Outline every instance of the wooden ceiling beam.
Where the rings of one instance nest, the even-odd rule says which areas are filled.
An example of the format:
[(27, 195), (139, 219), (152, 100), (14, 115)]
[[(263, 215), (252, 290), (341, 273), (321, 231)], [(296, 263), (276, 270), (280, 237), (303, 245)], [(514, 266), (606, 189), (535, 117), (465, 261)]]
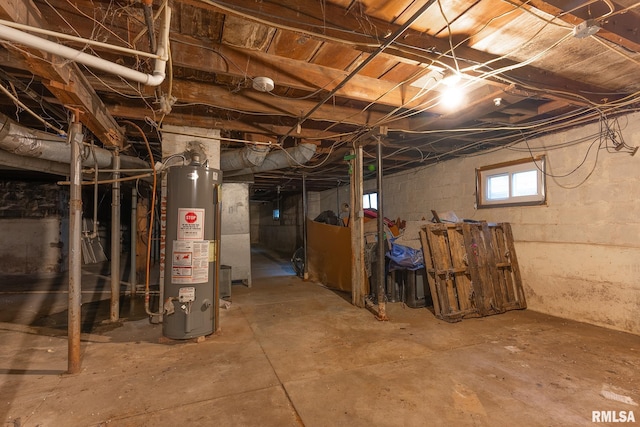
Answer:
[[(271, 22), (274, 26), (292, 31), (299, 31), (329, 42), (345, 44), (365, 52), (372, 52), (384, 42), (385, 35), (393, 34), (400, 26), (370, 16), (364, 17), (360, 14), (331, 3), (320, 3), (309, 0), (265, 0), (258, 2), (251, 0), (236, 0), (232, 3), (220, 0), (214, 0), (209, 3), (198, 0), (183, 0), (183, 2), (206, 9), (222, 13), (238, 13), (243, 17), (257, 22), (266, 21)], [(491, 69), (514, 68), (500, 74), (499, 78), (535, 83), (539, 92), (548, 92), (561, 91), (556, 95), (579, 105), (584, 105), (584, 99), (597, 103), (602, 103), (601, 97), (592, 93), (596, 91), (607, 92), (604, 88), (595, 89), (574, 80), (565, 78), (532, 66), (521, 66), (516, 62), (502, 58), (464, 46), (460, 46), (455, 49), (456, 56), (461, 68), (491, 61)], [(388, 47), (385, 52), (410, 61), (415, 61), (428, 64), (435, 60), (454, 66), (453, 61), (442, 55), (450, 50), (449, 41), (445, 38), (438, 38), (410, 28), (403, 33), (402, 44), (396, 43)], [(578, 93), (582, 95), (582, 100), (577, 97), (571, 97), (569, 93)]]
[(583, 0), (532, 0), (522, 3), (528, 7), (534, 7), (553, 16), (558, 16), (559, 20), (575, 26), (589, 19), (595, 19), (597, 24), (601, 29), (595, 34), (601, 38), (635, 52), (640, 52), (640, 33), (639, 29), (640, 15), (637, 10), (632, 9), (622, 13), (615, 13), (626, 8), (617, 2), (610, 2), (614, 7), (613, 13), (609, 18), (610, 10), (605, 1), (600, 1), (589, 4)]
[[(47, 88), (61, 103), (69, 108), (77, 108), (85, 113), (78, 118), (105, 146), (123, 147), (124, 134), (106, 108), (94, 90), (75, 63), (64, 61), (50, 54), (26, 47), (21, 47), (16, 49), (17, 55), (22, 55), (28, 64), (31, 72), (41, 78), (43, 83)], [(0, 2), (0, 16), (7, 20), (46, 29), (45, 19), (32, 1), (14, 0)]]
[[(172, 95), (178, 98), (179, 102), (198, 104), (235, 112), (243, 112), (247, 114), (262, 114), (287, 116), (295, 119), (315, 105), (314, 101), (295, 99), (283, 99), (267, 93), (258, 92), (252, 89), (245, 89), (238, 92), (233, 92), (224, 87), (198, 82), (173, 79), (172, 86)], [(326, 104), (321, 107), (311, 116), (310, 120), (331, 123), (338, 123), (355, 126), (374, 126), (385, 119), (385, 113), (343, 106)], [(112, 92), (116, 90), (121, 93), (132, 95), (141, 95), (112, 77), (89, 77), (90, 81), (98, 91)], [(393, 121), (398, 126), (404, 129), (412, 129), (412, 118)], [(142, 94), (149, 94), (148, 90)]]
[[(188, 122), (190, 126), (203, 128), (218, 129), (225, 131), (235, 131), (267, 135), (284, 135), (290, 128), (290, 126), (281, 126), (265, 123), (256, 122), (252, 123), (245, 121), (224, 119), (216, 117), (191, 114), (177, 111), (173, 111), (164, 117), (163, 123), (174, 125), (183, 125)], [(115, 117), (137, 120), (143, 120), (150, 114), (148, 109), (119, 104), (108, 106), (109, 112)], [(320, 139), (335, 140), (339, 138), (335, 132), (328, 132), (302, 127), (300, 133), (293, 135), (297, 138), (309, 139), (313, 138)]]
[[(172, 31), (170, 37), (171, 41), (172, 65), (179, 67), (247, 79), (259, 76), (266, 76), (272, 78), (277, 86), (314, 92), (319, 90), (328, 92), (334, 89), (349, 73), (346, 71), (270, 54), (254, 49), (241, 48), (210, 41), (203, 41), (191, 36)], [(357, 75), (336, 93), (336, 96), (397, 107), (411, 108), (418, 105), (435, 94), (431, 93), (420, 93), (420, 89), (406, 84), (397, 84), (387, 80)], [(86, 37), (91, 37), (95, 24), (90, 20), (78, 14), (68, 3), (57, 0), (49, 0), (53, 6), (73, 16), (74, 30)], [(119, 14), (110, 19), (110, 29), (123, 38), (127, 37), (125, 29), (136, 33), (137, 22), (131, 22), (128, 14)], [(76, 6), (82, 8), (96, 7), (96, 4), (81, 0), (76, 0)], [(436, 105), (433, 112), (437, 114), (445, 114), (441, 107)], [(95, 46), (94, 49), (102, 54), (114, 55)], [(56, 23), (59, 32), (63, 30), (64, 22)]]
[[(216, 43), (205, 43), (189, 39), (184, 36), (173, 34), (172, 39), (172, 62), (176, 66), (249, 79), (260, 76), (266, 76), (274, 80), (276, 87), (281, 86), (312, 92), (320, 90), (330, 93), (349, 73), (345, 71), (265, 53), (260, 51), (228, 46)], [(421, 89), (407, 84), (399, 84), (386, 80), (356, 75), (336, 92), (336, 96), (397, 107), (411, 108), (419, 105), (434, 95), (432, 91), (420, 93)], [(439, 114), (445, 113), (441, 106), (435, 106), (432, 112)], [(205, 57), (200, 53), (203, 49), (212, 52)], [(429, 71), (425, 68), (424, 74)]]

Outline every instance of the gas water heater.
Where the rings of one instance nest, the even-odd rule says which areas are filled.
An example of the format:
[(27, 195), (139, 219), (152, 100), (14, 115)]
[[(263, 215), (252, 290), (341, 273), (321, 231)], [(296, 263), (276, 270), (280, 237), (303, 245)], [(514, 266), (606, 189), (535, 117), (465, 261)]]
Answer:
[(217, 319), (217, 281), (219, 265), (216, 247), (219, 240), (219, 220), (220, 186), (222, 179), (221, 171), (201, 165), (196, 155), (189, 165), (175, 166), (169, 167), (167, 173), (165, 256), (164, 281), (164, 304), (163, 335), (172, 339), (188, 339), (207, 335), (215, 332)]

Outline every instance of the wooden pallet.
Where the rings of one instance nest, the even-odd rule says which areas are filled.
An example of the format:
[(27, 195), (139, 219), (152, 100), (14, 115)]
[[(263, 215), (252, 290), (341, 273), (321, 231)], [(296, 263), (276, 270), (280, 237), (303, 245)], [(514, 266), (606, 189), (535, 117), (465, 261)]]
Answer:
[(480, 223), (430, 224), (423, 227), (420, 233), (424, 255), (426, 273), (437, 317), (453, 322), (461, 320), (466, 317), (475, 317), (496, 314), (509, 310), (526, 308), (510, 224), (506, 223), (490, 225), (485, 222)]

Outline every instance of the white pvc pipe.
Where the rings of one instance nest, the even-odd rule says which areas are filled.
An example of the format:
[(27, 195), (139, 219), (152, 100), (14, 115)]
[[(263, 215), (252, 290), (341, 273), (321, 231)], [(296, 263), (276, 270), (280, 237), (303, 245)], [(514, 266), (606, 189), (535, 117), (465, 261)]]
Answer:
[(141, 51), (134, 49), (118, 46), (94, 40), (74, 36), (45, 29), (0, 19), (0, 24), (9, 27), (27, 32), (35, 33), (73, 41), (88, 45), (97, 46), (109, 50), (135, 55), (147, 57), (154, 59), (167, 59), (161, 57), (155, 53)]
[(168, 52), (167, 48), (169, 36), (169, 22), (171, 14), (171, 8), (165, 7), (165, 19), (162, 24), (161, 31), (161, 36), (157, 54), (160, 59), (156, 59), (153, 74), (146, 74), (80, 51), (59, 44), (4, 25), (0, 25), (0, 38), (21, 44), (59, 56), (100, 70), (120, 76), (126, 79), (144, 84), (150, 86), (158, 86), (164, 81), (165, 77), (166, 64), (168, 57)]

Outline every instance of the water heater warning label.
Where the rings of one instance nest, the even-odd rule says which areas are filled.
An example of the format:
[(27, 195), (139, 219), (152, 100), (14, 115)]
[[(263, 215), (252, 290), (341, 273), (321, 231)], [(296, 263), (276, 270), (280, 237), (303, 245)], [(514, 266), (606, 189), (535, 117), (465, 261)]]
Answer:
[(204, 240), (204, 234), (205, 209), (195, 208), (178, 208), (178, 219), (177, 240)]
[(183, 241), (177, 240), (173, 242), (172, 261), (172, 278), (171, 282), (174, 284), (190, 284), (203, 283), (208, 281), (209, 264), (209, 241)]

